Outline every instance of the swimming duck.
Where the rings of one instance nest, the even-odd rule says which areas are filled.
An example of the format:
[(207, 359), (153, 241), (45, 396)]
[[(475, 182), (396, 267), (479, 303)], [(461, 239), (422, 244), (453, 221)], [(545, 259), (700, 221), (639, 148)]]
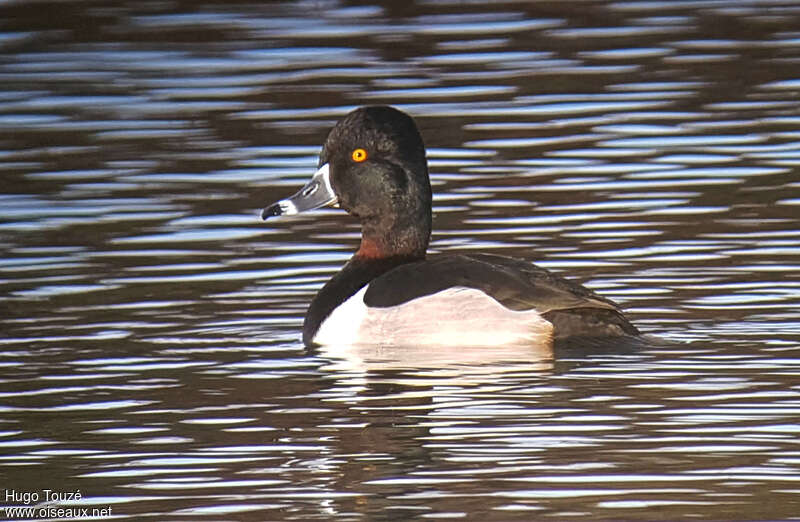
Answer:
[(431, 235), (432, 195), (424, 144), (413, 118), (390, 106), (364, 106), (349, 113), (331, 129), (320, 153), (318, 169), (298, 193), (264, 208), (261, 219), (294, 214), (327, 206), (338, 206), (359, 220), (362, 228), (361, 244), (351, 259), (319, 291), (308, 308), (303, 327), (303, 342), (308, 346), (333, 344), (486, 346), (536, 344), (574, 336), (606, 337), (638, 334), (637, 330), (622, 314), (616, 304), (581, 286), (523, 260), (483, 253), (425, 256)]

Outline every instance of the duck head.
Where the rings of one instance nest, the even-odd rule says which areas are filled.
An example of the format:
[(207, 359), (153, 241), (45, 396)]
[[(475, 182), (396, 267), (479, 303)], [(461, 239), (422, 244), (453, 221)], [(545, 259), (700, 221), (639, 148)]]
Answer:
[(354, 110), (334, 126), (327, 137), (319, 157), (318, 169), (307, 184), (293, 196), (268, 206), (262, 211), (262, 219), (283, 215), (295, 214), (335, 204), (360, 220), (362, 227), (362, 241), (356, 256), (367, 258), (405, 257), (423, 258), (429, 241), (431, 226), (431, 192), (424, 144), (413, 119), (399, 110), (385, 106), (369, 106)]

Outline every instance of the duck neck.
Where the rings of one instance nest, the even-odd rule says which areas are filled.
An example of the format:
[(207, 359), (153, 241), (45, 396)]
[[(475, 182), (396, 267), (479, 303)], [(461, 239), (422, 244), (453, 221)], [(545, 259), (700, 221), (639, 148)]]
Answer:
[(361, 218), (361, 244), (354, 257), (365, 259), (378, 259), (403, 258), (416, 260), (424, 258), (430, 240), (432, 216), (428, 205), (428, 211), (422, 206), (407, 208), (400, 212), (388, 211), (384, 213)]

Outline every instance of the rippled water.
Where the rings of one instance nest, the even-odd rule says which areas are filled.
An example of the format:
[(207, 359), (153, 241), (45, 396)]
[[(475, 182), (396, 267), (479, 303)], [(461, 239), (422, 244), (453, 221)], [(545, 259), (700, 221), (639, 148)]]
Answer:
[[(484, 3), (433, 1), (387, 5), (332, 2), (72, 2), (0, 1), (0, 414), (0, 466), (6, 506), (106, 509), (119, 518), (166, 520), (357, 520), (455, 518), (474, 520), (588, 519), (787, 519), (800, 517), (800, 69), (800, 5), (794, 0)], [(356, 223), (334, 210), (261, 223), (258, 209), (293, 192), (311, 173), (327, 129), (353, 107), (369, 103), (390, 103), (415, 115), (428, 145), (435, 194), (433, 251), (478, 250), (519, 256), (566, 274), (623, 304), (639, 328), (667, 342), (637, 348), (579, 345), (547, 354), (531, 350), (443, 351), (304, 350), (298, 337), (305, 307), (318, 288), (348, 257), (359, 241)], [(63, 493), (48, 504), (45, 489)]]

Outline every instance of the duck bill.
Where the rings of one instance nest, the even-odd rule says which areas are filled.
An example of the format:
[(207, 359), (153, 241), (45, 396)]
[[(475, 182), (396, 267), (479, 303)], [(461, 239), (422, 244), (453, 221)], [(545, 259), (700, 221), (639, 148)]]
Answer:
[(309, 182), (299, 191), (291, 197), (279, 201), (263, 209), (261, 216), (264, 221), (272, 216), (290, 215), (336, 204), (338, 199), (332, 188), (330, 181), (330, 168), (328, 162), (316, 171)]

